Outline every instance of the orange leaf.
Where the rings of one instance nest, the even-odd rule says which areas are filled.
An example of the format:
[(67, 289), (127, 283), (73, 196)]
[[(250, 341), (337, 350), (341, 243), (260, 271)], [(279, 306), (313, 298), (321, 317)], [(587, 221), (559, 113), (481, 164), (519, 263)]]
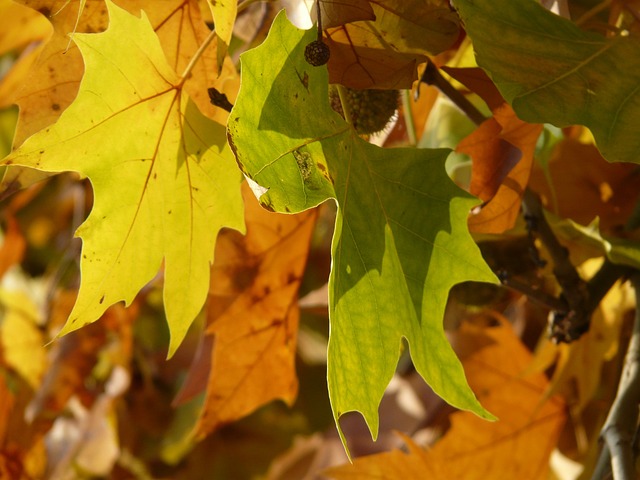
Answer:
[(206, 435), (222, 424), (231, 422), (248, 414), (273, 399), (280, 398), (289, 404), (295, 400), (298, 385), (295, 369), (295, 354), (299, 312), (297, 304), (297, 294), (306, 262), (310, 239), (317, 216), (315, 209), (296, 215), (281, 215), (270, 213), (261, 208), (245, 183), (244, 192), (247, 229), (246, 238), (230, 230), (219, 236), (213, 265), (208, 313), (210, 325), (207, 332), (216, 335), (204, 407), (196, 431), (201, 435)]
[(357, 459), (353, 464), (330, 469), (326, 473), (336, 480), (356, 480), (368, 478), (401, 478), (408, 480), (427, 478), (438, 480), (452, 479), (479, 480), (498, 478), (509, 478), (525, 480), (547, 478), (549, 457), (557, 442), (565, 419), (564, 404), (557, 397), (542, 403), (548, 380), (541, 373), (522, 378), (521, 374), (531, 360), (531, 355), (504, 320), (499, 327), (485, 328), (465, 323), (452, 341), (463, 357), (463, 363), (470, 384), (484, 406), (500, 419), (491, 424), (468, 412), (456, 412), (451, 417), (451, 427), (430, 451), (421, 451), (408, 440), (409, 456), (396, 451)]
[[(521, 121), (507, 104), (503, 104), (494, 111), (494, 117), (485, 122), (469, 136), (462, 140), (456, 150), (470, 155), (473, 159), (472, 176), (472, 193), (480, 196), (486, 202), (478, 212), (472, 214), (469, 219), (469, 230), (478, 233), (501, 233), (513, 227), (519, 213), (522, 196), (528, 183), (534, 157), (536, 142), (542, 130), (542, 125), (531, 124)], [(518, 149), (521, 156), (517, 159)]]
[[(556, 146), (549, 163), (550, 176), (553, 180), (550, 186), (541, 168), (533, 168), (530, 187), (541, 195), (546, 206), (555, 213), (565, 218), (569, 218), (583, 225), (589, 224), (597, 215), (600, 219), (599, 224), (602, 233), (620, 232), (636, 204), (640, 190), (640, 177), (637, 173), (637, 166), (623, 163), (609, 163), (604, 160), (595, 146), (583, 144), (574, 139), (565, 139)], [(554, 192), (556, 201), (552, 201)]]
[(22, 261), (26, 247), (26, 242), (21, 232), (16, 220), (12, 215), (8, 214), (6, 219), (7, 224), (2, 245), (0, 248), (0, 278), (2, 278), (9, 268)]

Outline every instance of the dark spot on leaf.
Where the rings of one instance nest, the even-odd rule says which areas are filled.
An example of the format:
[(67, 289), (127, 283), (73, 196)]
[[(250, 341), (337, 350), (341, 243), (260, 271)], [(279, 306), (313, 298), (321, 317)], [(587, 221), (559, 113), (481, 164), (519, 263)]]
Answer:
[(105, 298), (104, 294), (99, 301), (100, 305), (101, 304), (104, 302)]
[(41, 150), (40, 149), (39, 154), (44, 154), (45, 152), (45, 150)]
[(315, 164), (316, 165), (318, 169), (324, 172), (326, 172), (326, 168), (325, 165), (319, 162)]
[(285, 206), (285, 211), (288, 213), (292, 212), (291, 211), (289, 207), (287, 206)]
[(309, 77), (306, 71), (305, 71), (302, 76), (296, 69), (296, 73), (300, 81), (307, 92), (309, 91), (308, 87), (309, 83)]
[(5, 161), (4, 164), (7, 165), (12, 165), (13, 163), (13, 161), (9, 160), (7, 161)]
[(290, 272), (287, 277), (287, 283), (289, 284), (293, 283), (297, 281), (297, 277), (292, 273)]
[(168, 214), (172, 214), (172, 210), (170, 210), (169, 209)]
[(269, 286), (265, 286), (263, 291), (264, 295), (265, 296), (269, 295), (271, 292), (271, 290)]
[(267, 202), (261, 202), (262, 207), (271, 212), (275, 212), (275, 210), (272, 205)]
[(61, 110), (60, 109), (60, 105), (56, 103), (53, 103), (51, 106), (52, 110), (57, 111)]

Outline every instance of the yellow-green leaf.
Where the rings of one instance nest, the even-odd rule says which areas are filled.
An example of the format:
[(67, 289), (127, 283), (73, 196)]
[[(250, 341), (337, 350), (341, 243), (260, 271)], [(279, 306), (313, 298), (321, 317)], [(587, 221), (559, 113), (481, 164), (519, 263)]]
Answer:
[(209, 266), (217, 233), (222, 227), (243, 228), (242, 203), (239, 187), (239, 174), (227, 146), (224, 127), (204, 117), (182, 89), (182, 82), (168, 64), (158, 40), (145, 14), (139, 19), (107, 1), (110, 18), (109, 30), (96, 34), (75, 34), (74, 39), (83, 54), (85, 72), (77, 98), (54, 125), (34, 135), (2, 162), (6, 165), (15, 164), (53, 172), (72, 170), (87, 176), (91, 180), (95, 196), (94, 207), (88, 219), (76, 232), (83, 240), (81, 267), (82, 281), (77, 302), (61, 334), (72, 331), (99, 318), (108, 306), (120, 301), (130, 303), (141, 288), (156, 275), (164, 260), (164, 301), (171, 334), (170, 353), (174, 352), (206, 298), (209, 282)]

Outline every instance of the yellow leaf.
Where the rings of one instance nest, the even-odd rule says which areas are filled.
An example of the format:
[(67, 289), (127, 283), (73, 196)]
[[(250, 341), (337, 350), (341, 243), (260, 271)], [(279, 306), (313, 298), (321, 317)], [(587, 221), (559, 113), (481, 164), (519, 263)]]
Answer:
[(298, 383), (295, 368), (295, 356), (299, 314), (297, 302), (297, 294), (306, 262), (311, 234), (318, 214), (313, 210), (294, 215), (273, 214), (261, 208), (245, 183), (247, 236), (243, 237), (235, 232), (226, 232), (219, 240), (216, 250), (216, 262), (213, 268), (208, 313), (210, 324), (207, 333), (215, 335), (215, 340), (204, 408), (197, 429), (200, 434), (207, 434), (220, 425), (239, 419), (273, 399), (280, 398), (291, 405), (296, 398)]
[(4, 360), (8, 366), (18, 373), (34, 390), (38, 388), (47, 364), (44, 345), (45, 341), (37, 323), (39, 316), (37, 308), (26, 294), (4, 290), (0, 290), (0, 303), (4, 311), (0, 325), (0, 338)]
[(6, 165), (21, 165), (52, 172), (74, 170), (90, 178), (94, 190), (95, 202), (90, 216), (77, 232), (83, 241), (81, 265), (82, 280), (77, 302), (61, 334), (75, 330), (99, 318), (108, 306), (120, 301), (130, 304), (137, 292), (156, 275), (164, 259), (164, 300), (171, 336), (169, 354), (173, 353), (205, 302), (216, 234), (223, 226), (243, 229), (242, 202), (238, 186), (240, 175), (227, 145), (225, 128), (205, 117), (183, 91), (181, 80), (167, 63), (161, 46), (145, 14), (139, 19), (107, 1), (110, 18), (109, 30), (98, 34), (75, 34), (74, 39), (82, 52), (86, 70), (77, 97), (55, 124), (34, 135), (2, 162)]
[(207, 0), (214, 20), (217, 37), (219, 40), (217, 52), (218, 75), (223, 67), (223, 62), (227, 52), (233, 33), (233, 28), (237, 13), (237, 0)]
[[(49, 41), (37, 50), (41, 53), (36, 60), (33, 54), (11, 70), (7, 76), (7, 91), (12, 83), (22, 83), (21, 88), (10, 97), (20, 106), (20, 115), (14, 139), (14, 145), (20, 145), (31, 135), (54, 123), (76, 97), (84, 69), (83, 60), (76, 45), (68, 42), (71, 32), (100, 32), (106, 29), (108, 22), (107, 10), (102, 0), (90, 1), (80, 10), (78, 0), (19, 0), (48, 17), (53, 27), (53, 34)], [(145, 11), (160, 40), (168, 62), (175, 72), (182, 72), (210, 31), (203, 21), (197, 4), (180, 0), (137, 0), (118, 2), (132, 14), (139, 15), (141, 9)], [(214, 87), (223, 92), (233, 101), (239, 87), (239, 79), (233, 63), (228, 59), (223, 63), (223, 73), (218, 77), (216, 73), (216, 47), (213, 43), (204, 51), (202, 56), (193, 68), (192, 75), (185, 83), (185, 89), (202, 112), (223, 125), (226, 121), (227, 112), (213, 107), (208, 99), (207, 88)], [(9, 193), (29, 185), (47, 176), (44, 172), (16, 167), (11, 167), (3, 180), (2, 189)], [(29, 72), (24, 72), (29, 62), (34, 62)], [(35, 15), (46, 21), (41, 15), (30, 10)]]

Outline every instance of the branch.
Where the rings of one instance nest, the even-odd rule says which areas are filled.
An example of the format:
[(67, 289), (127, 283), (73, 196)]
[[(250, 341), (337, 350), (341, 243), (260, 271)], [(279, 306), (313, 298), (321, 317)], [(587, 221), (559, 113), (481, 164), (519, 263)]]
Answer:
[[(601, 433), (601, 438), (605, 443), (600, 457), (606, 459), (610, 455), (613, 478), (617, 480), (631, 480), (636, 478), (634, 454), (633, 456), (632, 445), (638, 422), (640, 398), (640, 308), (636, 307), (636, 311), (633, 332), (627, 351), (617, 394)], [(635, 292), (636, 298), (640, 298), (640, 273), (636, 272), (631, 279)], [(604, 462), (599, 462), (599, 467)]]
[(477, 125), (479, 125), (487, 119), (476, 107), (441, 74), (433, 62), (428, 59), (427, 64), (420, 81), (436, 87), (467, 115), (467, 117)]

